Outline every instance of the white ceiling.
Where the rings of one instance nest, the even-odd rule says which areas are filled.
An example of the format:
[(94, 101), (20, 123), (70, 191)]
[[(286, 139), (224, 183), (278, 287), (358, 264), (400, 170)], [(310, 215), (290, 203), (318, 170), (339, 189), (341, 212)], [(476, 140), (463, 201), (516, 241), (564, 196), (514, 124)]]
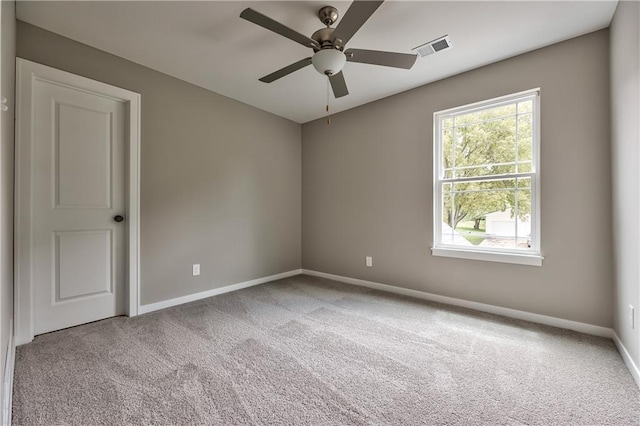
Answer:
[[(326, 78), (309, 66), (270, 84), (259, 82), (258, 78), (312, 54), (311, 50), (240, 18), (239, 14), (245, 7), (250, 7), (308, 36), (323, 26), (316, 16), (317, 9), (327, 4), (335, 5), (343, 16), (350, 1), (273, 1), (150, 2), (82, 2), (19, 2), (17, 8), (18, 19), (165, 73), (218, 93), (300, 123), (323, 117), (326, 100)], [(454, 48), (418, 60), (411, 71), (347, 62), (344, 71), (350, 95), (330, 101), (332, 112), (338, 112), (478, 67), (609, 26), (618, 1), (399, 1), (387, 0), (351, 40), (347, 47), (394, 51), (410, 53), (412, 48), (446, 34), (450, 36)]]

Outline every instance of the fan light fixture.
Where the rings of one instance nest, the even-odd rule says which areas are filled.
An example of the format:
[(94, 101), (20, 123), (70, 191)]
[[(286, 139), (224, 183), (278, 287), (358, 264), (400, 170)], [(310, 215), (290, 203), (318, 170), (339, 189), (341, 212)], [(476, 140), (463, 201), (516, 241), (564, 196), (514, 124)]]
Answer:
[(339, 73), (343, 68), (346, 62), (346, 57), (344, 53), (335, 49), (330, 48), (328, 49), (323, 49), (315, 53), (312, 58), (312, 63), (315, 69), (321, 74), (329, 76)]

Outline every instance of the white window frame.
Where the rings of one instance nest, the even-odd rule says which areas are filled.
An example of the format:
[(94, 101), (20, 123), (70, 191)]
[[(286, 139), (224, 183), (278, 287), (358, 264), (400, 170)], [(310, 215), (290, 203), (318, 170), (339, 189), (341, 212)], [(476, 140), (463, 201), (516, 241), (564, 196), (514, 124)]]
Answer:
[[(519, 264), (534, 266), (541, 266), (543, 258), (541, 254), (540, 235), (540, 119), (540, 88), (533, 89), (441, 111), (435, 112), (433, 117), (434, 123), (434, 145), (433, 168), (434, 172), (433, 187), (433, 206), (434, 210), (432, 255), (478, 260)], [(499, 248), (474, 246), (470, 247), (442, 243), (442, 181), (456, 181), (444, 178), (444, 171), (442, 167), (442, 121), (449, 118), (526, 100), (533, 100), (532, 115), (532, 170), (528, 173), (501, 175), (500, 178), (507, 179), (526, 176), (531, 176), (531, 204), (532, 208), (531, 227), (531, 248), (528, 250), (512, 248)], [(486, 180), (487, 176), (476, 178), (466, 178), (465, 181)]]

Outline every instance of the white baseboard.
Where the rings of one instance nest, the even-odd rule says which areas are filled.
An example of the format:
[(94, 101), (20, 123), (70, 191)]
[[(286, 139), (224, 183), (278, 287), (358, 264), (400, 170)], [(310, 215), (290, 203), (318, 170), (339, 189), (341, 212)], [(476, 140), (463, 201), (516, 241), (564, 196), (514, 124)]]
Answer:
[(15, 359), (15, 351), (16, 349), (14, 339), (13, 321), (10, 319), (9, 328), (9, 338), (6, 350), (6, 356), (5, 361), (2, 405), (2, 426), (11, 426), (12, 404), (13, 378)]
[(184, 296), (164, 301), (140, 306), (138, 312), (141, 314), (149, 313), (155, 311), (214, 296), (242, 289), (276, 280), (301, 274), (301, 270), (299, 269), (294, 270), (274, 275), (234, 284), (202, 292)]
[(613, 334), (613, 330), (609, 328), (563, 319), (507, 308), (476, 302), (433, 294), (380, 283), (325, 273), (306, 269), (302, 269), (303, 274), (311, 275), (346, 283), (394, 293), (431, 301), (462, 307), (479, 311), (503, 316), (580, 332), (601, 337), (612, 338)]
[(613, 331), (613, 340), (620, 354), (631, 374), (640, 389), (640, 370), (631, 357), (629, 353), (624, 345), (615, 331)]

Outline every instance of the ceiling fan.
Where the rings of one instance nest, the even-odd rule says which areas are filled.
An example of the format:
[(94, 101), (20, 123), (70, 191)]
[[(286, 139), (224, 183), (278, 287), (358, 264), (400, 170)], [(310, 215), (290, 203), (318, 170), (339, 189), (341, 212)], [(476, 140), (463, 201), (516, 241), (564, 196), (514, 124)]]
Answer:
[(270, 83), (287, 75), (312, 64), (318, 72), (328, 76), (335, 98), (347, 96), (348, 91), (342, 70), (347, 61), (406, 69), (410, 69), (418, 57), (414, 54), (409, 54), (374, 50), (350, 49), (344, 50), (347, 43), (384, 1), (360, 1), (356, 0), (351, 5), (343, 17), (335, 28), (330, 28), (338, 19), (338, 10), (331, 6), (324, 6), (318, 12), (318, 19), (327, 26), (318, 30), (308, 37), (250, 8), (243, 10), (240, 17), (314, 50), (313, 56), (305, 58), (261, 78), (259, 80), (266, 83)]

